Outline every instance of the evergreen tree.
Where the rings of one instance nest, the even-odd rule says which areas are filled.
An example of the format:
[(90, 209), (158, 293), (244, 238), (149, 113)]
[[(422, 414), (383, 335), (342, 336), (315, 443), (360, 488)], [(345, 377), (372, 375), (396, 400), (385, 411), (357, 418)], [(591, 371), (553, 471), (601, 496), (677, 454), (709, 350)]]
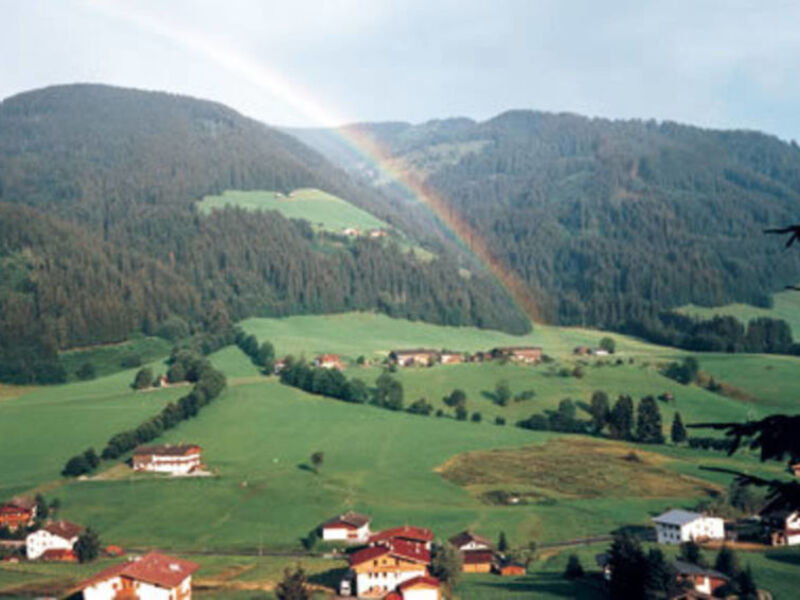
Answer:
[(682, 421), (680, 413), (675, 411), (671, 431), (671, 439), (674, 444), (679, 444), (685, 442), (687, 438), (687, 433)]
[(131, 387), (136, 390), (140, 390), (148, 388), (152, 386), (153, 378), (153, 374), (152, 370), (148, 367), (144, 367), (138, 371), (133, 382)]
[(580, 578), (584, 576), (584, 571), (578, 556), (575, 554), (570, 554), (564, 573), (564, 578), (572, 580)]
[(86, 528), (80, 535), (74, 545), (73, 550), (80, 563), (84, 563), (93, 561), (99, 556), (100, 548), (100, 540), (98, 534), (91, 528)]
[(509, 402), (512, 396), (511, 388), (507, 380), (502, 380), (497, 382), (495, 386), (494, 397), (496, 403), (501, 406), (506, 406)]
[(648, 443), (660, 444), (664, 443), (661, 414), (656, 400), (651, 396), (646, 396), (640, 400), (637, 411), (637, 418), (636, 437), (639, 442)]
[(633, 402), (630, 396), (620, 395), (612, 408), (608, 421), (611, 438), (624, 440), (631, 439), (634, 416)]
[(746, 568), (742, 571), (736, 579), (736, 583), (738, 584), (738, 594), (739, 600), (758, 600), (758, 591), (752, 572), (750, 565), (748, 564)]
[(692, 540), (681, 543), (679, 550), (678, 558), (683, 561), (703, 567), (707, 567), (708, 563), (702, 553), (700, 546)]
[(677, 582), (677, 571), (671, 564), (666, 561), (661, 550), (657, 548), (653, 548), (647, 553), (646, 578), (645, 585), (647, 593), (646, 598), (661, 599), (671, 598), (677, 595), (680, 591), (680, 587)]
[(597, 390), (592, 394), (590, 406), (590, 413), (592, 417), (592, 427), (595, 433), (601, 433), (606, 426), (610, 417), (610, 408), (608, 396), (604, 391)]
[(314, 472), (318, 474), (320, 469), (324, 462), (324, 453), (321, 451), (317, 451), (311, 454), (310, 459)]
[(737, 556), (733, 550), (723, 543), (716, 557), (714, 565), (714, 569), (734, 579), (738, 578), (741, 572), (741, 568)]
[(647, 574), (647, 559), (637, 538), (625, 533), (615, 537), (609, 552), (609, 564), (611, 571), (610, 590), (610, 597), (616, 600), (640, 600), (645, 597)]
[(77, 378), (83, 380), (88, 380), (96, 378), (96, 371), (94, 365), (90, 362), (85, 362), (76, 370), (75, 374)]
[(311, 592), (307, 586), (307, 580), (305, 572), (299, 564), (293, 572), (289, 567), (284, 570), (284, 576), (280, 583), (275, 587), (275, 595), (278, 600), (310, 600), (312, 596)]
[(506, 552), (509, 548), (505, 532), (501, 531), (498, 538), (497, 550), (502, 553)]
[(610, 354), (614, 354), (616, 345), (614, 339), (610, 337), (603, 337), (600, 341), (599, 345), (601, 349), (605, 350)]

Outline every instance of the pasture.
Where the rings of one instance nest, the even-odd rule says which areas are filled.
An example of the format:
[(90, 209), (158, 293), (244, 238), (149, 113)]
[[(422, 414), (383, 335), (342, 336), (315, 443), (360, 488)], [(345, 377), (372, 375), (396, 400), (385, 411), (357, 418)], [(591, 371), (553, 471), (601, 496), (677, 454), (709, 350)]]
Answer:
[(137, 358), (142, 364), (146, 364), (168, 355), (173, 345), (171, 342), (161, 338), (140, 336), (117, 344), (107, 344), (78, 349), (73, 349), (61, 352), (59, 358), (67, 373), (69, 381), (79, 381), (76, 372), (84, 363), (90, 363), (94, 366), (97, 377), (115, 373), (130, 367), (123, 366), (126, 360)]
[(308, 220), (315, 229), (337, 233), (341, 233), (344, 228), (353, 227), (363, 230), (376, 229), (388, 229), (387, 223), (350, 203), (338, 197), (318, 189), (296, 189), (289, 195), (284, 195), (278, 192), (262, 190), (250, 191), (228, 190), (218, 196), (207, 196), (199, 202), (198, 207), (201, 212), (206, 213), (229, 206), (239, 207), (248, 210), (276, 210), (287, 218)]

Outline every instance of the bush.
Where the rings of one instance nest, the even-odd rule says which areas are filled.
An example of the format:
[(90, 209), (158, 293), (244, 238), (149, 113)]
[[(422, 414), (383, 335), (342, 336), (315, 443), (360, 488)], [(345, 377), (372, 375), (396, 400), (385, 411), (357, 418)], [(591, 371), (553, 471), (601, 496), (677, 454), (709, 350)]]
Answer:
[(131, 385), (132, 388), (136, 390), (141, 390), (152, 386), (154, 377), (152, 370), (148, 366), (138, 371)]
[(564, 578), (572, 580), (580, 578), (584, 576), (584, 571), (579, 559), (577, 555), (571, 554), (568, 559), (564, 574)]
[(506, 424), (506, 420), (505, 418), (501, 416), (497, 416), (495, 419), (495, 424), (500, 426), (504, 426)]
[(76, 377), (81, 380), (88, 380), (96, 378), (96, 371), (94, 366), (91, 362), (86, 362), (81, 365), (75, 372)]
[(478, 423), (482, 421), (482, 414), (477, 411), (472, 413), (471, 417), (471, 421), (477, 423)]
[(136, 353), (131, 352), (124, 355), (120, 360), (120, 366), (123, 368), (134, 368), (140, 366), (142, 363), (141, 356)]
[(424, 398), (420, 398), (411, 404), (407, 410), (408, 413), (429, 416), (433, 410), (433, 406)]

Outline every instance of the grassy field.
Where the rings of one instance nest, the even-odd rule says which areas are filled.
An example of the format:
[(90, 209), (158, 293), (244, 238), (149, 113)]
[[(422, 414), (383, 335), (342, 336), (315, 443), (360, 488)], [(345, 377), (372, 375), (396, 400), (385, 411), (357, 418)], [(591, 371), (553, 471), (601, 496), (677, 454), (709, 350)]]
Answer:
[[(638, 396), (673, 392), (675, 403), (659, 404), (667, 428), (674, 410), (681, 410), (685, 420), (741, 419), (789, 405), (783, 395), (799, 358), (717, 354), (699, 356), (702, 368), (735, 385), (748, 385), (758, 401), (744, 402), (673, 382), (658, 374), (655, 364), (684, 354), (614, 334), (623, 366), (599, 366), (589, 359), (583, 378), (553, 376), (547, 365), (532, 367), (494, 363), (402, 369), (396, 373), (404, 385), (407, 403), (423, 395), (440, 407), (441, 397), (457, 386), (468, 391), (468, 409), (484, 412), (483, 424), (409, 415), (312, 396), (262, 376), (238, 347), (224, 348), (209, 358), (229, 376), (229, 388), (195, 419), (183, 423), (158, 441), (201, 443), (205, 461), (219, 476), (201, 479), (130, 476), (119, 466), (109, 480), (64, 481), (57, 475), (67, 458), (91, 445), (99, 450), (111, 434), (138, 423), (187, 391), (182, 387), (135, 394), (128, 386), (136, 369), (88, 381), (26, 391), (16, 388), (0, 391), (0, 455), (3, 459), (0, 498), (39, 488), (62, 501), (61, 517), (99, 529), (104, 542), (131, 547), (183, 551), (299, 550), (299, 538), (328, 517), (350, 508), (373, 515), (375, 528), (407, 523), (431, 527), (441, 539), (468, 527), (493, 539), (504, 530), (513, 544), (556, 541), (608, 533), (625, 524), (647, 525), (651, 516), (669, 507), (692, 507), (712, 490), (728, 486), (729, 476), (700, 470), (699, 465), (732, 467), (755, 473), (780, 475), (781, 465), (762, 465), (750, 454), (734, 456), (667, 446), (641, 446), (518, 429), (510, 422), (556, 405), (563, 396), (586, 402), (594, 389)], [(470, 351), (501, 345), (539, 344), (562, 365), (575, 365), (571, 350), (577, 344), (596, 345), (603, 332), (538, 326), (531, 335), (518, 337), (472, 328), (445, 328), (369, 314), (245, 320), (244, 329), (274, 343), (279, 354), (338, 352), (352, 359), (362, 354), (378, 356), (394, 347), (428, 346)], [(460, 598), (594, 597), (594, 587), (560, 579), (566, 557), (547, 553), (525, 578), (466, 577), (457, 589)], [(244, 596), (269, 588), (291, 558), (218, 556), (204, 558), (202, 598)], [(58, 566), (1, 565), (0, 593), (16, 586), (65, 579)], [(751, 556), (757, 576), (793, 578), (800, 552)], [(514, 392), (534, 388), (534, 399), (499, 408), (490, 397), (499, 379), (508, 380)], [(335, 579), (342, 565), (302, 559), (319, 583)], [(527, 494), (524, 502), (514, 506), (490, 501), (484, 492), (497, 489)], [(372, 383), (379, 369), (352, 366), (347, 372)], [(323, 451), (326, 459), (318, 476), (307, 467), (313, 451)], [(780, 599), (793, 587), (780, 581), (772, 588)], [(632, 449), (642, 458), (641, 464), (623, 460)], [(508, 427), (491, 423), (493, 415), (507, 416)], [(47, 444), (30, 444), (33, 435), (47, 440)]]
[(774, 306), (770, 309), (766, 309), (744, 304), (733, 304), (717, 307), (702, 307), (690, 304), (680, 308), (677, 312), (706, 319), (717, 315), (734, 317), (746, 324), (749, 320), (759, 317), (768, 317), (786, 320), (792, 328), (794, 339), (800, 339), (800, 293), (794, 291), (786, 290), (773, 295)]
[(60, 353), (60, 359), (68, 375), (70, 381), (78, 381), (75, 372), (85, 363), (91, 363), (94, 367), (97, 376), (109, 375), (126, 369), (121, 364), (125, 358), (137, 355), (142, 363), (148, 363), (168, 355), (173, 345), (167, 340), (156, 337), (139, 337), (121, 343), (92, 346), (88, 348), (68, 350)]
[(199, 204), (199, 209), (205, 213), (227, 206), (236, 206), (249, 210), (276, 210), (288, 218), (308, 220), (315, 228), (340, 234), (344, 228), (353, 227), (363, 230), (376, 229), (385, 229), (389, 227), (385, 222), (338, 197), (317, 189), (297, 189), (288, 196), (272, 191), (225, 191), (221, 196), (206, 196)]

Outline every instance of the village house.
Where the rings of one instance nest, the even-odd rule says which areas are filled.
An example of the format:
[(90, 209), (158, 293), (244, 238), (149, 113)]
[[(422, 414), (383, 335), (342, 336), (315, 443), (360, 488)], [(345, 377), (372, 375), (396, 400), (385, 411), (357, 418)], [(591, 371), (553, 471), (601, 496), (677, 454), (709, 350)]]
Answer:
[(430, 529), (405, 525), (380, 531), (373, 534), (369, 537), (368, 542), (371, 545), (390, 542), (396, 539), (416, 544), (422, 546), (425, 550), (430, 550), (434, 535)]
[(325, 541), (344, 541), (350, 543), (366, 543), (371, 534), (370, 529), (371, 517), (353, 512), (347, 512), (332, 519), (323, 524), (321, 528), (322, 532), (322, 539)]
[(789, 466), (789, 472), (793, 474), (796, 477), (800, 476), (800, 462), (796, 463), (794, 463)]
[(340, 355), (336, 354), (322, 354), (317, 357), (314, 362), (315, 366), (319, 368), (343, 370), (344, 366), (341, 359)]
[(279, 359), (274, 362), (273, 371), (274, 375), (279, 375), (286, 365), (286, 360), (284, 359)]
[(415, 578), (428, 576), (428, 566), (430, 562), (430, 551), (422, 544), (396, 538), (388, 542), (377, 543), (351, 554), (349, 559), (350, 569), (340, 584), (340, 594), (345, 595), (355, 594), (359, 597), (382, 598), (402, 584)]
[(192, 587), (191, 583), (192, 575), (200, 566), (196, 563), (172, 557), (156, 552), (151, 552), (140, 558), (124, 562), (105, 569), (93, 577), (81, 583), (76, 590), (81, 590), (84, 600), (116, 600), (120, 599), (161, 600), (187, 600), (191, 598)]
[(601, 348), (597, 348), (592, 351), (592, 353), (596, 356), (608, 356), (609, 352), (606, 350)]
[(67, 554), (71, 554), (74, 561), (73, 547), (83, 529), (81, 526), (61, 520), (49, 523), (40, 529), (26, 536), (26, 555), (29, 560), (35, 560), (41, 558), (53, 560), (70, 560)]
[(502, 347), (494, 348), (491, 352), (492, 358), (507, 358), (513, 362), (517, 362), (527, 364), (534, 364), (542, 361), (543, 351), (541, 347)]
[(698, 513), (677, 509), (673, 509), (652, 519), (656, 528), (657, 542), (663, 544), (678, 544), (689, 541), (702, 542), (712, 540), (720, 540), (725, 539), (724, 522), (721, 518), (708, 516)]
[(527, 574), (527, 569), (525, 565), (517, 563), (511, 562), (502, 563), (499, 569), (499, 574), (502, 576), (523, 576)]
[(372, 229), (369, 233), (369, 237), (373, 239), (379, 238), (386, 237), (388, 236), (388, 232), (382, 229)]
[(350, 237), (358, 237), (362, 234), (361, 233), (360, 229), (352, 227), (347, 227), (342, 230), (343, 235)]
[(595, 554), (595, 561), (597, 565), (601, 570), (603, 575), (603, 579), (607, 582), (611, 580), (610, 554), (606, 553)]
[(573, 349), (573, 354), (580, 356), (589, 356), (592, 352), (590, 347), (585, 345), (579, 345)]
[(438, 361), (438, 351), (430, 349), (410, 349), (408, 350), (394, 350), (390, 352), (389, 358), (394, 362), (400, 366), (406, 367), (413, 366), (427, 366)]
[(165, 473), (176, 475), (188, 474), (203, 468), (201, 456), (202, 449), (199, 445), (191, 444), (165, 444), (159, 445), (138, 446), (133, 452), (133, 471)]
[(727, 576), (715, 570), (701, 567), (695, 564), (676, 560), (674, 563), (677, 573), (677, 578), (679, 583), (690, 582), (696, 592), (710, 596), (720, 587), (726, 584), (730, 580)]
[(0, 506), (0, 528), (5, 527), (12, 531), (16, 530), (20, 527), (28, 527), (34, 524), (37, 514), (37, 504), (35, 499), (24, 497), (18, 497)]
[(462, 552), (476, 550), (491, 550), (491, 543), (489, 539), (485, 537), (477, 535), (467, 530), (459, 533), (449, 539), (449, 542), (458, 550)]
[(786, 509), (776, 509), (769, 503), (760, 513), (761, 520), (767, 531), (771, 545), (775, 546), (800, 544), (800, 511), (794, 511)]
[(447, 352), (443, 351), (439, 357), (441, 364), (457, 364), (463, 362), (463, 355), (459, 353), (453, 352)]
[(462, 552), (462, 571), (466, 573), (491, 573), (495, 565), (495, 558), (493, 550), (471, 550)]

